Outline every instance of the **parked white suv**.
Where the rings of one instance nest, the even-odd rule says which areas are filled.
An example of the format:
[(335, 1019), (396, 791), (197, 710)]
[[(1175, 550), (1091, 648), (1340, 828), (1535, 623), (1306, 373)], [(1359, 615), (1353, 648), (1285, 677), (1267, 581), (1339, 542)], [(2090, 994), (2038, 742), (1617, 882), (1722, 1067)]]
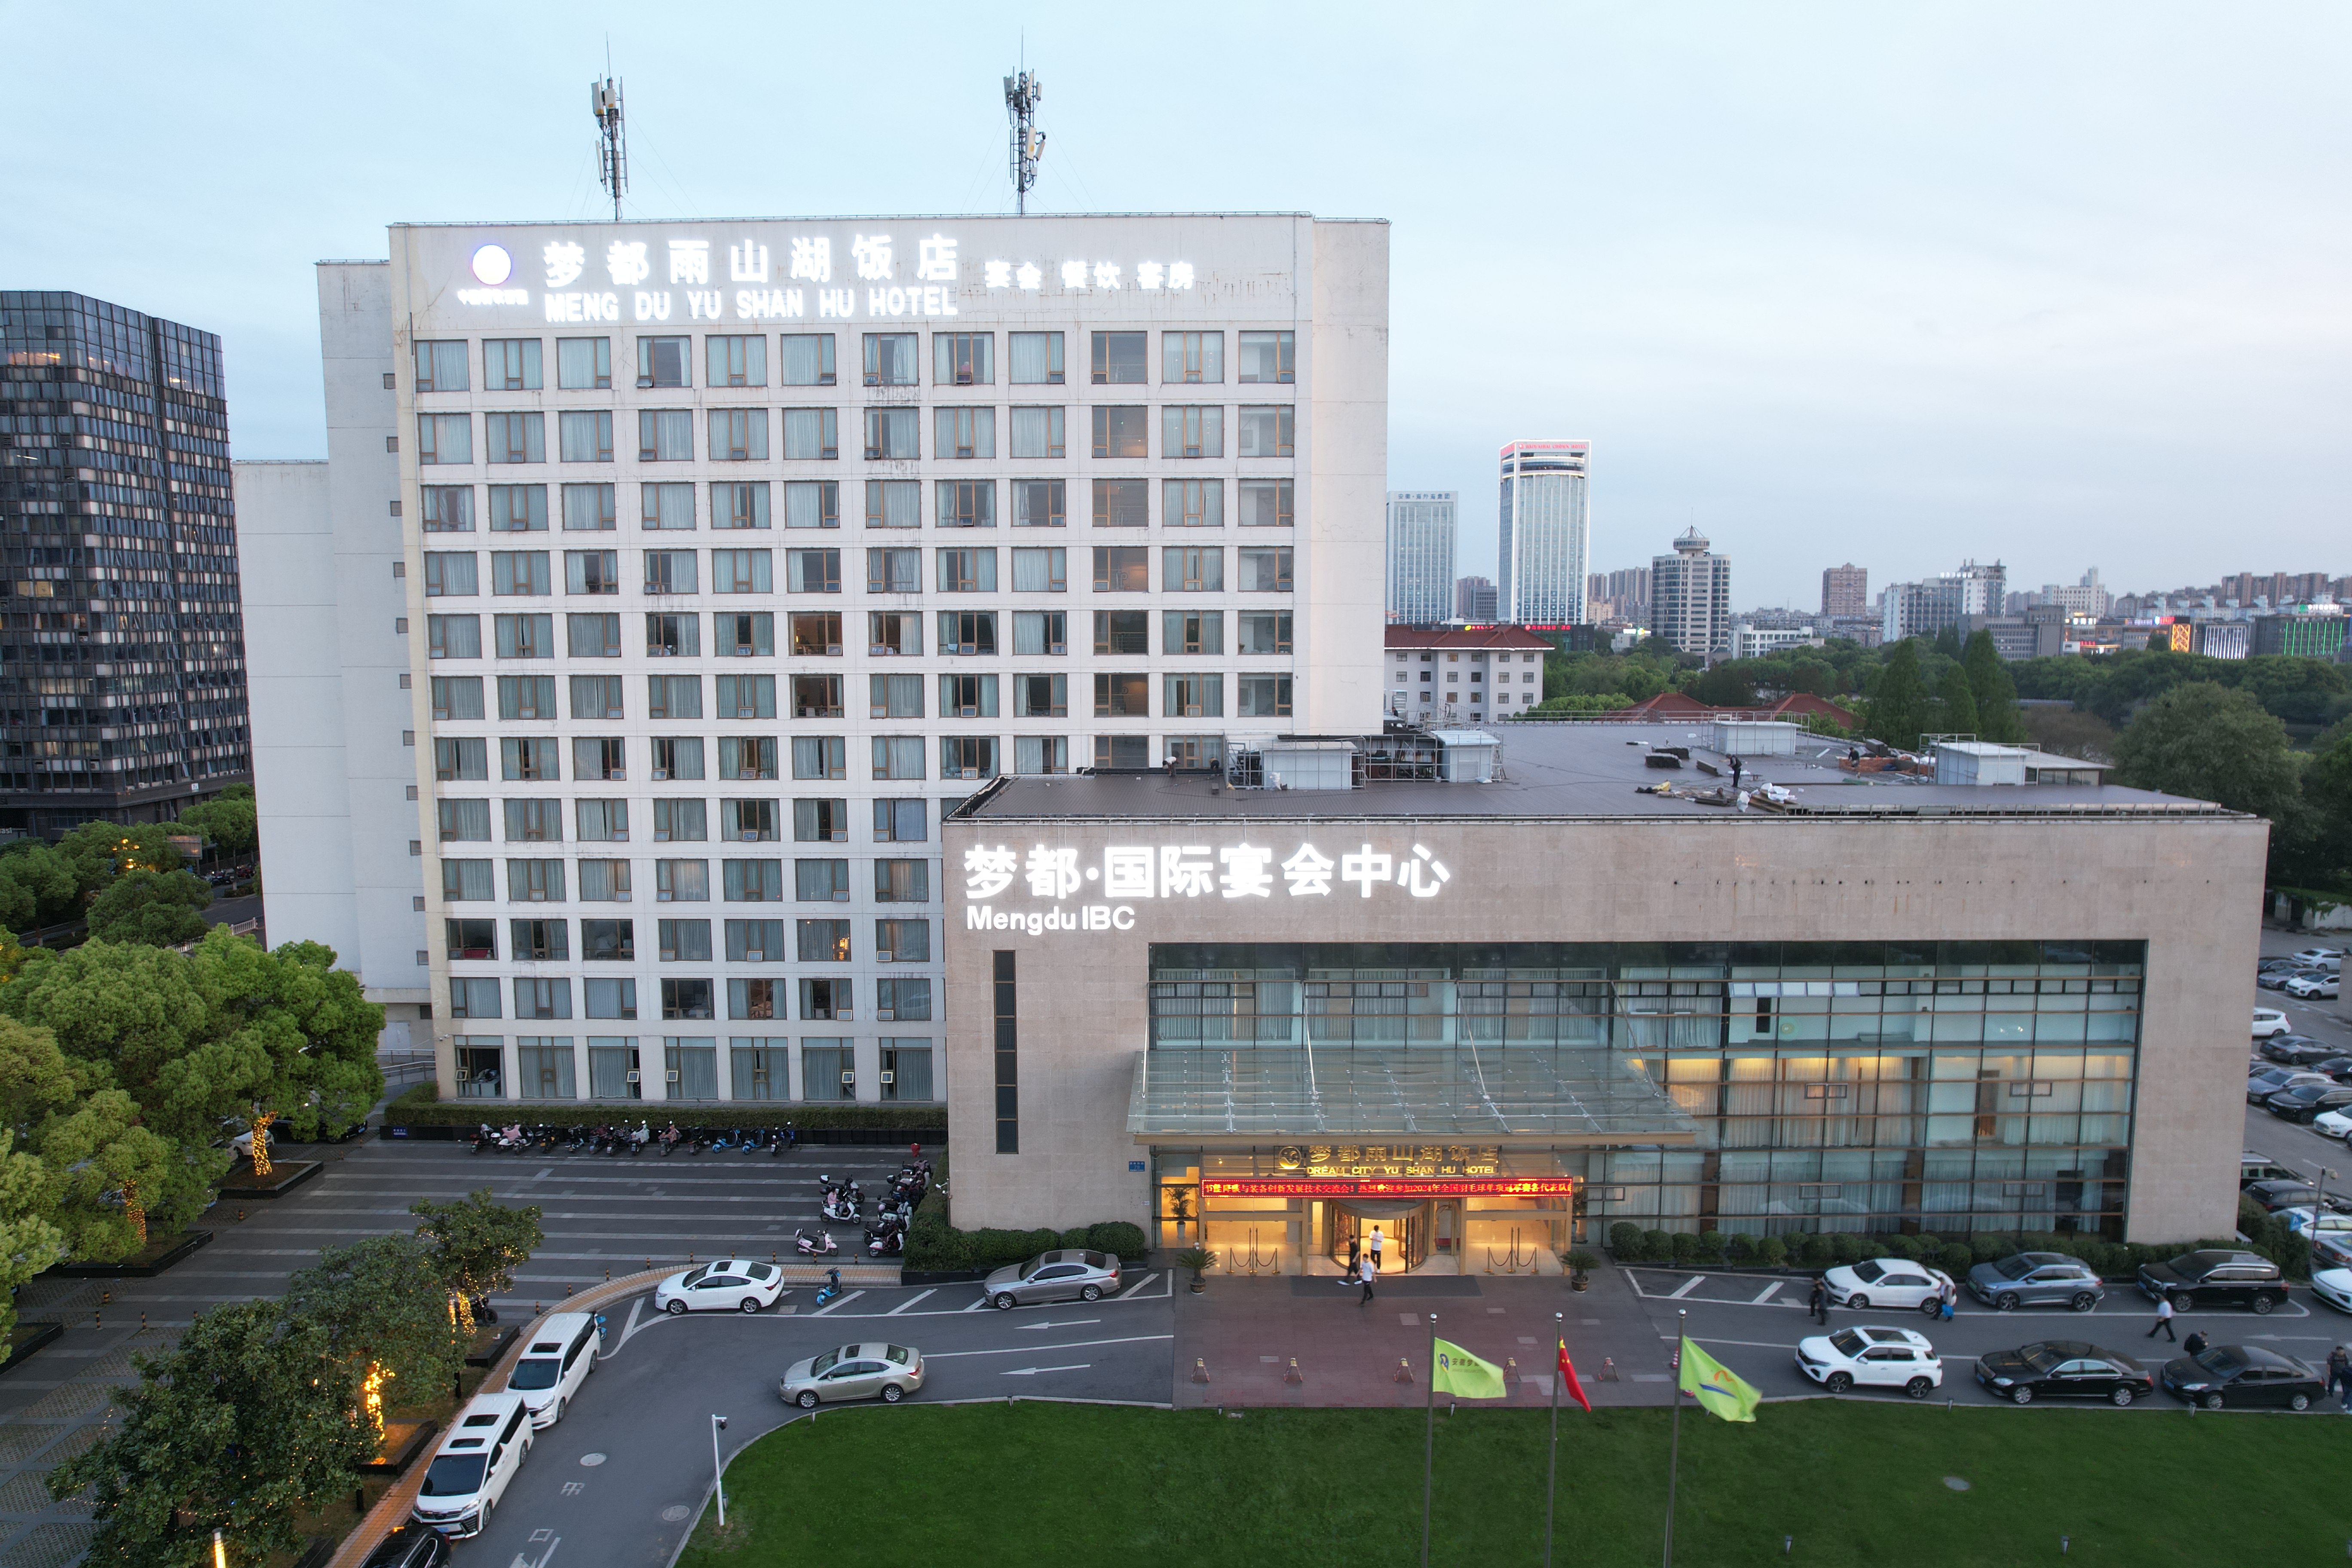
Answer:
[(570, 1402), (594, 1368), (604, 1338), (602, 1316), (584, 1312), (554, 1313), (541, 1326), (508, 1380), (507, 1390), (520, 1394), (530, 1411), (533, 1429), (548, 1427), (562, 1419)]
[(1895, 1327), (1864, 1326), (1840, 1330), (1829, 1335), (1803, 1339), (1794, 1352), (1798, 1370), (1835, 1394), (1859, 1385), (1902, 1388), (1912, 1398), (1924, 1398), (1941, 1384), (1941, 1362), (1927, 1338), (1913, 1331)]
[(502, 1392), (478, 1394), (462, 1411), (432, 1460), (412, 1511), (415, 1520), (454, 1539), (480, 1534), (533, 1442), (530, 1415), (520, 1394)]
[(2323, 947), (2309, 947), (2289, 956), (2302, 967), (2334, 971), (2339, 969), (2344, 956), (2344, 951)]

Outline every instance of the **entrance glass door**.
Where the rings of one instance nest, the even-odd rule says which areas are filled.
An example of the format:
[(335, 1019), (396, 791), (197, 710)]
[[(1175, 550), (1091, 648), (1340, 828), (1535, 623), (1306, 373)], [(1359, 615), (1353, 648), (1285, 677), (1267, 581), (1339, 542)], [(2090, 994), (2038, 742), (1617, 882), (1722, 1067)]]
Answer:
[(1361, 1254), (1370, 1255), (1374, 1228), (1381, 1232), (1381, 1270), (1384, 1275), (1412, 1270), (1427, 1260), (1429, 1231), (1429, 1205), (1421, 1205), (1399, 1215), (1365, 1216), (1335, 1205), (1335, 1222), (1331, 1228), (1330, 1258), (1343, 1268), (1348, 1260), (1350, 1241), (1356, 1242)]

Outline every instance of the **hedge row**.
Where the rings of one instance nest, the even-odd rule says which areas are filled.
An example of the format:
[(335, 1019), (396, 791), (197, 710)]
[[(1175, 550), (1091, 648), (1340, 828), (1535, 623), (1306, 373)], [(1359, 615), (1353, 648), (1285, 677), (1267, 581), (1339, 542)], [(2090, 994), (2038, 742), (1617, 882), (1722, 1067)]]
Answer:
[(989, 1269), (1021, 1261), (1054, 1248), (1088, 1248), (1106, 1252), (1129, 1261), (1140, 1260), (1148, 1248), (1141, 1227), (1129, 1222), (1107, 1221), (1058, 1232), (1046, 1227), (1034, 1230), (986, 1229), (968, 1232), (956, 1229), (949, 1222), (944, 1180), (934, 1184), (915, 1212), (901, 1264), (907, 1271), (940, 1272)]
[(435, 1085), (418, 1084), (389, 1103), (383, 1115), (386, 1126), (475, 1126), (481, 1123), (566, 1126), (647, 1121), (657, 1131), (671, 1121), (683, 1127), (782, 1127), (788, 1122), (800, 1130), (878, 1128), (934, 1131), (943, 1136), (949, 1120), (942, 1105), (832, 1105), (786, 1101), (738, 1102), (723, 1106), (692, 1106), (659, 1101), (573, 1104), (479, 1100), (438, 1101)]
[(2288, 1278), (2307, 1279), (2312, 1272), (2312, 1252), (2307, 1239), (2294, 1232), (2284, 1216), (2268, 1214), (2260, 1204), (2242, 1194), (2238, 1229), (2252, 1240), (2253, 1249), (2279, 1264)]
[(2082, 1259), (2105, 1279), (2128, 1279), (2145, 1263), (2162, 1261), (2199, 1248), (2236, 1247), (2231, 1239), (2158, 1244), (2120, 1243), (2084, 1234), (1923, 1234), (1801, 1233), (1758, 1237), (1717, 1232), (1671, 1233), (1621, 1220), (1610, 1227), (1607, 1247), (1617, 1261), (1819, 1268), (1894, 1256), (1938, 1267), (1958, 1279), (1979, 1263), (1996, 1261), (2021, 1251), (2054, 1251)]

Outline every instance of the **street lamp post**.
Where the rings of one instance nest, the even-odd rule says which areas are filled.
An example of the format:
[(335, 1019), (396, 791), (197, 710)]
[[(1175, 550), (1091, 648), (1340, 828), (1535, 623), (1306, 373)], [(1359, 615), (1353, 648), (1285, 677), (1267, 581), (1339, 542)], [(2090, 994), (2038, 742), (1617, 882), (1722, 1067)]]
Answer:
[(2326, 1182), (2331, 1178), (2341, 1179), (2340, 1173), (2322, 1164), (2316, 1168), (2316, 1193), (2310, 1228), (2306, 1237), (2307, 1250), (2315, 1263), (2316, 1258), (2315, 1246), (2326, 1207)]
[(719, 1525), (723, 1529), (726, 1522), (723, 1473), (719, 1454), (719, 1434), (727, 1427), (728, 1417), (715, 1414), (710, 1417), (714, 1463), (714, 1483), (717, 1499)]

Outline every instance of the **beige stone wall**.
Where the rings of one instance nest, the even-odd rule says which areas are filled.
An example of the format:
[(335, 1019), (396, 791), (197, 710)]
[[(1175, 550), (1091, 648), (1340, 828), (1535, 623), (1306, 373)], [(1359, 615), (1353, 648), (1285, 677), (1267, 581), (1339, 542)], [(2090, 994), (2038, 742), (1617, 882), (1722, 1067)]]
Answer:
[[(1155, 942), (1528, 941), (2140, 940), (2149, 944), (2129, 1196), (2130, 1238), (2155, 1242), (2231, 1234), (2244, 1077), (2267, 825), (2234, 818), (1838, 821), (1708, 816), (1607, 820), (1053, 822), (956, 821), (946, 825), (945, 1068), (958, 1226), (1069, 1226), (1108, 1218), (1145, 1219), (1149, 1174), (1127, 1170), (1146, 1153), (1124, 1131), (1134, 1054), (1146, 1044), (1148, 947)], [(1401, 856), (1424, 845), (1452, 875), (1437, 897), (1415, 900), (1401, 887), (1334, 884), (1331, 897), (1289, 897), (1277, 871), (1271, 898), (1122, 899), (1133, 920), (1127, 931), (969, 931), (964, 854), (975, 845), (1076, 847), (1080, 868), (1101, 868), (1106, 846), (1196, 846), (1265, 845), (1284, 861), (1304, 841), (1333, 859), (1363, 845)], [(1018, 954), (1022, 1153), (994, 1153), (990, 963), (999, 949)], [(986, 907), (1020, 917), (1104, 902), (1092, 882), (1057, 906), (1018, 880)]]

